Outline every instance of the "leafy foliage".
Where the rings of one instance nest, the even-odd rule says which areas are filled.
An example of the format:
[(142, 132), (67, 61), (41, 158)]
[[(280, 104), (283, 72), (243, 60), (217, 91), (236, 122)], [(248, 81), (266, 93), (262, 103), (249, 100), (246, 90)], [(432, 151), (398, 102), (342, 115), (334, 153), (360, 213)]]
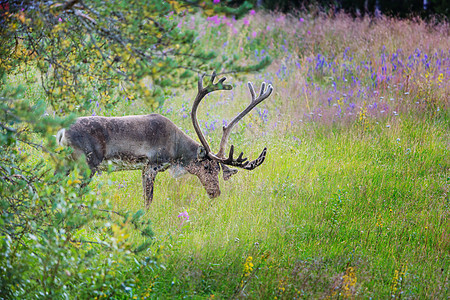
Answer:
[[(42, 101), (34, 105), (27, 101), (12, 100), (23, 97), (22, 89), (3, 89), (0, 95), (1, 125), (0, 148), (2, 154), (0, 162), (0, 286), (2, 297), (13, 298), (53, 297), (66, 298), (74, 294), (84, 295), (90, 297), (113, 291), (117, 294), (128, 293), (123, 287), (130, 283), (134, 278), (133, 274), (141, 271), (141, 263), (125, 264), (131, 257), (131, 252), (146, 249), (152, 236), (148, 221), (141, 220), (142, 211), (132, 216), (124, 214), (119, 218), (113, 218), (111, 213), (98, 210), (99, 202), (94, 194), (87, 189), (80, 189), (81, 181), (87, 171), (84, 166), (71, 166), (76, 169), (69, 176), (65, 175), (69, 166), (63, 166), (59, 158), (68, 154), (64, 150), (60, 155), (54, 154), (54, 140), (50, 138), (50, 133), (57, 127), (67, 125), (71, 118), (65, 120), (43, 116), (45, 106)], [(142, 245), (127, 245), (127, 230), (131, 226), (139, 229), (144, 239)], [(94, 230), (100, 234), (87, 241), (83, 233), (83, 225), (92, 224)], [(33, 141), (36, 134), (44, 138), (45, 144), (37, 144)], [(39, 160), (29, 153), (40, 152), (45, 156)], [(121, 276), (116, 276), (115, 271), (121, 265)], [(60, 170), (56, 173), (49, 160)]]
[(3, 58), (0, 63), (0, 73), (9, 72), (23, 64), (33, 63), (39, 68), (42, 85), (54, 110), (71, 111), (77, 110), (81, 112), (87, 110), (97, 101), (108, 108), (115, 104), (124, 97), (142, 97), (155, 107), (164, 101), (164, 92), (170, 88), (187, 84), (195, 77), (193, 73), (209, 71), (214, 68), (218, 73), (226, 71), (251, 71), (266, 66), (269, 60), (244, 67), (238, 65), (238, 55), (221, 56), (200, 46), (196, 32), (189, 30), (181, 30), (178, 25), (179, 17), (191, 13), (200, 8), (207, 14), (224, 12), (242, 15), (252, 7), (245, 3), (237, 9), (219, 6), (211, 1), (202, 2), (164, 1), (160, 0), (144, 1), (80, 1), (67, 1), (45, 2), (39, 1), (9, 1), (8, 9), (4, 12), (0, 29), (4, 38), (0, 47), (0, 53)]
[[(206, 13), (244, 13), (248, 11), (248, 4), (235, 9), (218, 6), (211, 1), (202, 2), (163, 1), (0, 1), (0, 298), (70, 298), (77, 294), (80, 298), (134, 298), (139, 278), (150, 269), (160, 268), (152, 256), (147, 253), (152, 241), (150, 221), (143, 218), (143, 210), (133, 214), (108, 209), (108, 202), (96, 200), (99, 195), (93, 192), (85, 185), (91, 171), (84, 164), (64, 163), (63, 158), (70, 154), (70, 150), (56, 148), (55, 139), (52, 136), (60, 127), (67, 127), (74, 119), (74, 115), (61, 119), (58, 115), (68, 115), (70, 112), (84, 113), (90, 110), (95, 103), (106, 109), (115, 105), (122, 97), (142, 97), (154, 108), (164, 100), (164, 94), (170, 88), (189, 84), (193, 74), (214, 68), (222, 71), (251, 71), (262, 67), (270, 61), (242, 67), (237, 64), (238, 56), (220, 56), (217, 53), (200, 48), (196, 31), (183, 30), (177, 26), (179, 17), (200, 10)], [(19, 76), (30, 68), (34, 71), (29, 81), (37, 80), (45, 93), (30, 100), (30, 91), (11, 81), (12, 77)], [(129, 233), (140, 235), (135, 243)], [(109, 199), (105, 193), (97, 199)]]

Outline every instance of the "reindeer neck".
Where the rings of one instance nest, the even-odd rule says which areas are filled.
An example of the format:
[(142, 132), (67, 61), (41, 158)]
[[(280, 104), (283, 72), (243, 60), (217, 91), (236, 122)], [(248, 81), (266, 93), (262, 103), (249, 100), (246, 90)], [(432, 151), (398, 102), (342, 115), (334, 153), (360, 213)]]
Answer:
[(177, 133), (177, 145), (176, 149), (177, 155), (177, 162), (184, 166), (188, 165), (192, 162), (197, 160), (197, 154), (198, 148), (201, 145), (186, 134), (180, 130)]

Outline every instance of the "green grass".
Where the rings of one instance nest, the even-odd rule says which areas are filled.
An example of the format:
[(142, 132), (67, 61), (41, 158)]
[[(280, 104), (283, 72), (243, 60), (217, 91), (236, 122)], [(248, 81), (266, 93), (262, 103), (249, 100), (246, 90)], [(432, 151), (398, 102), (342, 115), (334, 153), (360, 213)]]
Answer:
[[(228, 182), (222, 182), (222, 196), (214, 200), (209, 200), (196, 178), (190, 176), (177, 180), (164, 173), (157, 177), (154, 201), (147, 215), (152, 221), (156, 239), (150, 254), (157, 253), (165, 269), (155, 270), (153, 293), (162, 297), (207, 297), (211, 295), (221, 298), (242, 297), (246, 295), (256, 299), (273, 297), (292, 298), (302, 295), (308, 297), (344, 296), (346, 292), (343, 276), (352, 267), (357, 282), (349, 287), (349, 295), (380, 298), (386, 298), (393, 294), (414, 298), (425, 295), (435, 298), (445, 298), (449, 271), (449, 229), (448, 170), (449, 164), (448, 131), (444, 123), (404, 119), (389, 127), (379, 124), (371, 133), (362, 133), (358, 128), (337, 130), (333, 132), (298, 130), (299, 143), (284, 136), (269, 136), (252, 142), (251, 149), (257, 149), (267, 144), (269, 148), (269, 157), (261, 167), (252, 172), (241, 171)], [(122, 172), (100, 177), (98, 181), (126, 181), (128, 187), (118, 189), (116, 183), (105, 187), (112, 197), (113, 208), (137, 210), (143, 207), (139, 172)], [(253, 273), (244, 277), (244, 263), (250, 255), (253, 259)], [(187, 209), (190, 221), (182, 226), (178, 214)], [(393, 281), (396, 273), (404, 272), (397, 284)]]

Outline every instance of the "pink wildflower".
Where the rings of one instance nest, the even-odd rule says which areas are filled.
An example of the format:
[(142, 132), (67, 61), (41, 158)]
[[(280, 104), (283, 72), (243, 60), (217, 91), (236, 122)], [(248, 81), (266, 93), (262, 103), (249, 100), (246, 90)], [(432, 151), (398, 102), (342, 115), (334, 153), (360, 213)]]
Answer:
[(216, 25), (220, 25), (221, 21), (220, 17), (216, 16), (218, 15), (213, 15), (215, 16), (209, 17), (208, 16), (207, 21), (212, 21), (212, 23), (214, 23)]
[(283, 22), (285, 18), (284, 15), (282, 15), (276, 19), (276, 22)]
[(190, 221), (189, 220), (189, 215), (187, 211), (185, 211), (181, 213), (178, 215), (178, 219), (179, 218), (181, 219), (181, 223), (180, 226), (182, 226), (184, 222)]

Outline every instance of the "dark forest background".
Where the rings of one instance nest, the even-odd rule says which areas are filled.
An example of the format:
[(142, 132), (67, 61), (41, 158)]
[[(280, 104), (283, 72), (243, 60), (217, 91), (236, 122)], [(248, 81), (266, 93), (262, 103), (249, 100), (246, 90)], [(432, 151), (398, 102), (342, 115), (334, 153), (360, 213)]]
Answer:
[[(325, 9), (339, 10), (343, 10), (355, 16), (363, 16), (367, 14), (374, 16), (381, 13), (386, 15), (404, 18), (414, 16), (420, 16), (426, 18), (433, 16), (450, 17), (450, 0), (359, 0), (280, 0), (276, 1), (270, 0), (251, 0), (254, 5), (271, 10), (276, 10), (286, 12), (290, 11), (294, 9), (300, 10), (312, 6), (318, 6)], [(241, 4), (245, 0), (238, 0), (234, 3)]]

